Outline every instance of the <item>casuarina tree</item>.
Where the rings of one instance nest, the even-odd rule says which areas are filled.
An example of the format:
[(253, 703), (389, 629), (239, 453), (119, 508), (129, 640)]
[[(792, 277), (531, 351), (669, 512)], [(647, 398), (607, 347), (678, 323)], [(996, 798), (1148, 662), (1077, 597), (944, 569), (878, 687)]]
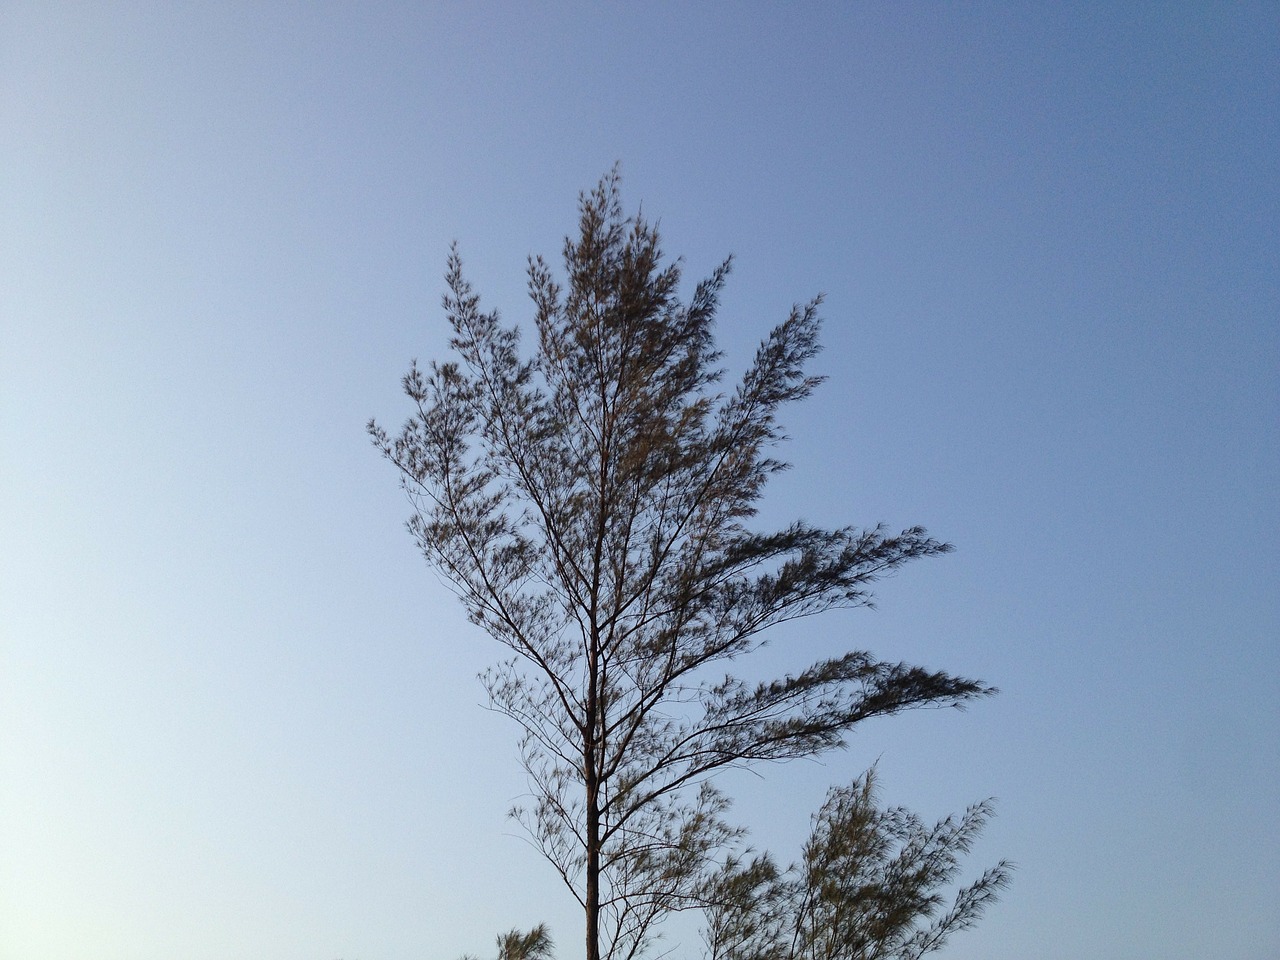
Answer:
[(881, 808), (877, 803), (874, 769), (844, 787), (833, 788), (813, 820), (813, 829), (799, 863), (782, 872), (768, 854), (748, 858), (729, 856), (710, 884), (707, 897), (706, 960), (916, 960), (941, 948), (953, 933), (973, 926), (1009, 880), (1012, 866), (1003, 860), (955, 893), (948, 907), (942, 892), (957, 875), (960, 861), (992, 814), (990, 800), (971, 805), (960, 817), (948, 817), (929, 827), (914, 813), (902, 807)]
[(513, 812), (584, 909), (587, 960), (628, 960), (641, 954), (670, 912), (703, 907), (722, 853), (738, 834), (723, 818), (727, 801), (713, 781), (725, 768), (818, 755), (838, 746), (859, 721), (927, 705), (958, 705), (992, 691), (981, 683), (851, 650), (763, 683), (746, 682), (733, 667), (767, 641), (769, 628), (836, 608), (868, 605), (873, 582), (910, 561), (950, 550), (918, 526), (893, 533), (881, 526), (824, 529), (799, 521), (773, 531), (751, 525), (767, 480), (786, 465), (774, 455), (783, 435), (777, 415), (820, 383), (805, 367), (818, 350), (819, 299), (798, 306), (766, 337), (737, 384), (726, 387), (712, 328), (731, 262), (725, 261), (681, 300), (679, 263), (664, 258), (655, 226), (623, 213), (616, 170), (580, 200), (579, 232), (565, 241), (563, 280), (537, 256), (527, 265), (534, 334), (526, 352), (517, 329), (482, 309), (454, 250), (449, 259), (444, 307), (452, 328), (453, 359), (411, 369), (402, 382), (414, 411), (396, 436), (370, 422), (373, 440), (396, 466), (415, 509), (409, 527), (429, 561), (453, 587), (473, 621), (511, 653), (482, 676), (492, 705), (519, 723), (531, 801)]
[[(516, 929), (496, 937), (497, 953), (497, 960), (551, 960), (553, 943), (547, 928), (540, 924), (525, 934)], [(466, 955), (459, 960), (478, 960), (470, 955)]]

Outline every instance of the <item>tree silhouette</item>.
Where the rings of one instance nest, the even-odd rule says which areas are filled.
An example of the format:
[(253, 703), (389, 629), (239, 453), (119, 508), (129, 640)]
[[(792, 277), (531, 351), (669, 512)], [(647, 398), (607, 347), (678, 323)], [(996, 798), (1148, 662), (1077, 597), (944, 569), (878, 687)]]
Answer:
[[(553, 943), (546, 926), (539, 924), (526, 933), (514, 929), (497, 937), (497, 960), (551, 960)], [(472, 956), (466, 955), (460, 960), (477, 960)]]
[(746, 861), (730, 857), (709, 886), (706, 938), (708, 960), (915, 960), (942, 947), (951, 934), (972, 926), (1009, 880), (1012, 866), (1004, 860), (956, 893), (950, 908), (939, 914), (945, 902), (940, 890), (955, 880), (961, 855), (967, 852), (992, 813), (990, 800), (973, 805), (960, 817), (948, 817), (929, 828), (917, 815), (902, 807), (878, 808), (874, 769), (847, 786), (832, 789), (817, 815), (800, 863), (782, 873), (767, 854)]
[(739, 835), (722, 817), (727, 803), (711, 779), (725, 768), (816, 755), (833, 748), (863, 719), (927, 705), (957, 705), (992, 691), (976, 682), (851, 651), (756, 685), (724, 670), (762, 645), (768, 628), (835, 608), (868, 605), (870, 584), (909, 561), (950, 550), (917, 526), (893, 534), (880, 527), (824, 530), (802, 522), (764, 533), (748, 527), (768, 478), (786, 466), (771, 452), (783, 436), (776, 414), (821, 382), (803, 368), (818, 350), (819, 298), (797, 307), (766, 337), (737, 386), (725, 392), (711, 328), (731, 262), (726, 260), (681, 303), (679, 262), (664, 262), (655, 227), (622, 214), (616, 170), (580, 200), (579, 232), (564, 244), (565, 286), (541, 258), (530, 258), (527, 277), (536, 333), (530, 357), (521, 356), (519, 332), (482, 310), (454, 249), (449, 258), (445, 304), (457, 360), (412, 368), (402, 382), (415, 411), (395, 438), (370, 421), (372, 439), (398, 468), (415, 510), (409, 526), (430, 563), (451, 583), (471, 619), (514, 654), (483, 675), (492, 706), (519, 723), (532, 802), (513, 812), (585, 910), (586, 960), (629, 960), (642, 952), (664, 915), (702, 905), (719, 853)]

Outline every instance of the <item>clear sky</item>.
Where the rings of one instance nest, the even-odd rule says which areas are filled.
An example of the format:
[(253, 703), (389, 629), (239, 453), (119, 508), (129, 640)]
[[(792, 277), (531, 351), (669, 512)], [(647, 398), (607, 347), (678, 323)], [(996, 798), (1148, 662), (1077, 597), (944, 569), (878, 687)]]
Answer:
[(1005, 856), (1020, 865), (1008, 895), (945, 955), (992, 960), (1268, 960), (1280, 955), (1280, 204), (1280, 9), (1273, 3), (851, 4), (146, 2), (7, 0), (0, 5), (0, 923), (1, 960), (419, 960), (489, 952), (495, 932), (547, 920), (566, 960), (581, 957), (579, 919), (566, 893), (503, 814), (524, 790), (511, 724), (483, 709), (476, 673), (501, 651), (467, 623), (402, 529), (409, 507), (362, 429), (370, 415), (394, 428), (407, 412), (397, 382), (411, 360), (444, 353), (443, 259), (456, 238), (484, 303), (526, 322), (525, 256), (558, 253), (581, 191), (621, 160), (625, 202), (657, 220), (692, 281), (736, 254), (718, 333), (734, 368), (795, 301), (826, 292), (824, 387), (789, 419), (791, 470), (770, 489), (761, 522), (924, 524), (959, 549), (884, 583), (878, 610), (839, 613), (781, 633), (761, 668), (784, 670), (853, 647), (985, 679), (1003, 692), (965, 712), (925, 712), (868, 725), (842, 754), (725, 781), (758, 845), (793, 858), (824, 790), (878, 761), (886, 798), (935, 817), (995, 795), (999, 813), (968, 862), (972, 873)]

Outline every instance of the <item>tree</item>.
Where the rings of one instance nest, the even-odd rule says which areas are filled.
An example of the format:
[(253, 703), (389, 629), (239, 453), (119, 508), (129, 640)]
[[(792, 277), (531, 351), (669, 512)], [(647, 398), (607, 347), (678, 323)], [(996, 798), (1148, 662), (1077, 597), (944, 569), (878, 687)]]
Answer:
[(681, 303), (679, 262), (664, 262), (657, 230), (642, 219), (623, 217), (616, 170), (580, 200), (579, 236), (565, 240), (566, 287), (539, 256), (527, 265), (536, 339), (531, 357), (522, 357), (518, 332), (481, 307), (452, 250), (444, 300), (457, 360), (412, 368), (402, 382), (415, 410), (396, 438), (371, 421), (372, 439), (397, 468), (416, 510), (408, 526), (429, 561), (455, 589), (471, 619), (514, 654), (482, 676), (493, 707), (519, 723), (532, 803), (513, 812), (584, 909), (587, 960), (630, 960), (643, 952), (664, 915), (701, 906), (719, 853), (739, 834), (722, 819), (727, 802), (710, 778), (726, 768), (815, 755), (838, 746), (858, 721), (926, 705), (958, 705), (993, 691), (975, 681), (850, 652), (763, 684), (715, 671), (759, 648), (769, 627), (829, 610), (870, 604), (870, 584), (909, 561), (950, 551), (918, 526), (893, 535), (881, 527), (826, 530), (799, 521), (772, 533), (748, 528), (768, 478), (786, 466), (771, 453), (782, 437), (779, 408), (808, 396), (821, 379), (803, 371), (818, 349), (819, 298), (797, 308), (765, 339), (738, 386), (725, 393), (711, 328), (731, 261), (727, 259)]
[[(525, 934), (515, 929), (496, 937), (497, 953), (497, 960), (551, 960), (553, 943), (549, 933), (545, 925), (539, 924)], [(460, 960), (477, 960), (469, 955)]]
[(960, 860), (991, 815), (991, 801), (974, 804), (961, 817), (948, 817), (930, 828), (913, 812), (900, 807), (881, 809), (877, 806), (874, 769), (845, 787), (833, 788), (817, 815), (800, 863), (781, 873), (768, 854), (746, 861), (730, 857), (710, 884), (706, 936), (708, 960), (915, 960), (942, 947), (951, 934), (972, 926), (1009, 880), (1011, 865), (1003, 860), (957, 892), (948, 911), (937, 915), (945, 900), (939, 891), (955, 878)]

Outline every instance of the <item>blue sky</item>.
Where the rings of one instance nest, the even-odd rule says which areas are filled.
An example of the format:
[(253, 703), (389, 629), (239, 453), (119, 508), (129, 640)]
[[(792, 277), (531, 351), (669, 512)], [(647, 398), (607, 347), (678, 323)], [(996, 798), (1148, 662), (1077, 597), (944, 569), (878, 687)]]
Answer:
[(658, 221), (692, 282), (735, 253), (718, 334), (734, 369), (794, 302), (825, 292), (824, 387), (788, 418), (790, 470), (768, 492), (761, 522), (924, 524), (959, 549), (884, 583), (878, 609), (835, 614), (782, 631), (757, 668), (782, 671), (851, 647), (980, 677), (1003, 692), (966, 712), (926, 712), (869, 724), (841, 754), (726, 780), (757, 843), (792, 858), (826, 788), (878, 761), (886, 798), (938, 817), (988, 795), (1000, 803), (969, 869), (1009, 857), (1020, 866), (1004, 901), (945, 952), (955, 958), (1264, 960), (1280, 954), (1280, 690), (1280, 265), (1280, 15), (1273, 4), (770, 4), (86, 3), (10, 0), (0, 7), (0, 862), (0, 957), (15, 960), (209, 958), (396, 960), (487, 952), (496, 931), (547, 920), (566, 960), (582, 956), (573, 903), (503, 814), (524, 790), (511, 726), (483, 709), (476, 675), (500, 650), (468, 624), (402, 529), (408, 506), (362, 431), (370, 415), (393, 427), (407, 413), (397, 382), (412, 358), (442, 355), (447, 337), (439, 304), (447, 245), (457, 239), (476, 289), (510, 321), (526, 321), (525, 256), (558, 253), (581, 191), (621, 160), (626, 203)]

